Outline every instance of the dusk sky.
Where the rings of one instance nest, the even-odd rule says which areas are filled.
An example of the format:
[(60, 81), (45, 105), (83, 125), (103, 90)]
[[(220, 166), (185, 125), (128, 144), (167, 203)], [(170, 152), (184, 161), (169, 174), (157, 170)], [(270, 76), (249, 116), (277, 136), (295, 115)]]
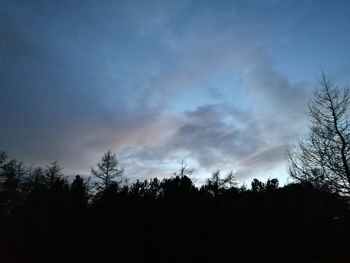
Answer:
[(256, 178), (264, 180), (270, 177), (278, 177), (283, 184), (287, 179), (286, 151), (308, 128), (304, 110), (323, 70), (340, 85), (346, 84), (350, 79), (350, 1), (312, 0), (198, 1), (32, 1), (0, 0), (0, 149), (29, 165), (44, 165), (57, 160), (67, 174), (89, 174), (90, 168), (97, 163), (104, 152), (113, 150), (130, 179), (170, 175), (178, 169), (182, 159), (195, 169), (194, 175), (199, 183), (213, 171), (219, 169), (224, 172), (232, 170), (240, 183)]

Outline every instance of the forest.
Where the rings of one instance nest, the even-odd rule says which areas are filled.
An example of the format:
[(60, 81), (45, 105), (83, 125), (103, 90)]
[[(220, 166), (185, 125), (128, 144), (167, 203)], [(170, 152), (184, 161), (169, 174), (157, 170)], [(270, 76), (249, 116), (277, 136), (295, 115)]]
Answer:
[(233, 171), (223, 175), (218, 169), (201, 185), (196, 185), (192, 177), (193, 170), (183, 161), (178, 172), (169, 177), (129, 181), (115, 154), (111, 151), (106, 152), (101, 159), (91, 170), (90, 175), (65, 176), (56, 161), (44, 167), (29, 168), (19, 161), (9, 158), (4, 150), (0, 153), (0, 249), (2, 262), (204, 262), (350, 262), (349, 248), (350, 240), (350, 206), (349, 201), (350, 181), (349, 155), (350, 151), (349, 114), (350, 92), (348, 88), (338, 88), (323, 75), (319, 89), (315, 90), (314, 96), (308, 105), (308, 115), (311, 124), (309, 133), (290, 150), (288, 155), (291, 183), (281, 186), (276, 178), (271, 178), (264, 182), (254, 178), (249, 186), (238, 184)]
[(219, 171), (213, 173), (204, 185), (196, 187), (191, 178), (192, 171), (184, 163), (179, 172), (170, 177), (161, 180), (156, 178), (128, 183), (123, 180), (124, 172), (120, 167), (115, 154), (109, 150), (91, 172), (91, 179), (77, 175), (73, 178), (64, 176), (59, 165), (55, 162), (43, 168), (27, 169), (21, 162), (8, 158), (5, 152), (1, 153), (0, 177), (1, 181), (0, 204), (0, 246), (2, 262), (349, 262), (350, 221), (349, 204), (346, 196), (308, 182), (296, 182), (280, 187), (277, 179), (270, 179), (264, 183), (255, 178), (249, 187), (237, 185), (232, 173), (222, 177)]

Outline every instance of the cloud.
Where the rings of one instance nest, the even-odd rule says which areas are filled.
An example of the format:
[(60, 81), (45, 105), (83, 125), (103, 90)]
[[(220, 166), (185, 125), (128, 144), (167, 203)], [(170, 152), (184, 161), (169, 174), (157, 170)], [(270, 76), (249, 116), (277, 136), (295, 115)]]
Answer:
[(283, 145), (274, 146), (270, 147), (250, 156), (250, 157), (245, 159), (241, 162), (241, 166), (248, 168), (248, 167), (252, 170), (267, 170), (272, 168), (278, 164), (284, 161), (287, 153), (288, 145), (285, 145), (281, 144)]
[(195, 110), (186, 112), (177, 128), (175, 132), (166, 138), (161, 144), (153, 146), (132, 147), (121, 152), (120, 157), (124, 160), (132, 160), (132, 166), (139, 163), (144, 167), (151, 166), (155, 163), (159, 163), (163, 161), (163, 166), (172, 166), (178, 163), (180, 159), (185, 159), (194, 167), (206, 173), (219, 169), (226, 171), (229, 170), (234, 170), (239, 179), (243, 180), (262, 172), (279, 166), (286, 156), (286, 152), (288, 145), (294, 138), (292, 132), (288, 129), (284, 130), (274, 130), (274, 126), (278, 129), (278, 121), (270, 120), (268, 125), (264, 125), (266, 120), (257, 118), (252, 112), (245, 112), (229, 106), (225, 104), (213, 104), (199, 107)]
[[(267, 25), (262, 25), (249, 17), (240, 15), (241, 11), (250, 12), (247, 6), (236, 5), (230, 6), (194, 5), (192, 1), (185, 1), (181, 4), (160, 1), (144, 4), (129, 2), (95, 4), (88, 2), (82, 6), (84, 13), (77, 13), (76, 4), (58, 3), (53, 7), (43, 4), (39, 13), (36, 4), (24, 4), (11, 9), (5, 17), (1, 37), (3, 50), (0, 55), (3, 63), (0, 73), (2, 94), (0, 108), (2, 147), (18, 158), (30, 163), (41, 164), (54, 160), (60, 161), (68, 173), (88, 173), (90, 166), (97, 162), (100, 155), (109, 149), (117, 152), (130, 177), (164, 175), (167, 169), (183, 159), (190, 159), (194, 165), (208, 171), (215, 169), (233, 169), (244, 178), (262, 169), (269, 169), (281, 163), (279, 156), (304, 122), (302, 109), (308, 94), (307, 82), (294, 83), (275, 69), (276, 64), (264, 48), (273, 34)], [(270, 17), (266, 23), (273, 23)]]

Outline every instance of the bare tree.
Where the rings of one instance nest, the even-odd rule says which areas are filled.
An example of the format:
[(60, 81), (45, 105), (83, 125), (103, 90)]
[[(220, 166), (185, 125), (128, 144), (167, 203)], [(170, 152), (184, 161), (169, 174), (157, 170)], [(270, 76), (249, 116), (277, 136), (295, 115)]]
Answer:
[(224, 185), (229, 189), (230, 189), (237, 186), (237, 183), (236, 178), (233, 172), (234, 171), (229, 171), (231, 172), (228, 172), (226, 176), (223, 180)]
[(186, 176), (190, 178), (191, 178), (192, 175), (194, 171), (194, 168), (188, 168), (188, 165), (187, 164), (183, 159), (180, 164), (181, 164), (181, 166), (179, 170), (179, 171), (174, 173), (174, 176), (178, 176), (182, 178), (182, 177)]
[(320, 88), (316, 90), (313, 99), (309, 102), (308, 109), (308, 115), (311, 123), (309, 134), (302, 140), (297, 145), (289, 154), (289, 170), (291, 177), (301, 182), (309, 182), (318, 187), (326, 188), (329, 190), (345, 194), (350, 194), (350, 170), (349, 166), (350, 150), (350, 125), (349, 106), (350, 93), (348, 87), (342, 88), (337, 87), (333, 82), (326, 78), (325, 74), (322, 74), (322, 78), (320, 82)]
[[(124, 172), (124, 169), (119, 168), (119, 162), (118, 162), (115, 154), (114, 154), (110, 151), (108, 151), (108, 152), (104, 154), (101, 160), (97, 165), (97, 169), (91, 168), (91, 174), (97, 179), (96, 184), (97, 190), (106, 190), (113, 184), (120, 184), (121, 182), (121, 178)], [(119, 178), (118, 182), (116, 179)]]

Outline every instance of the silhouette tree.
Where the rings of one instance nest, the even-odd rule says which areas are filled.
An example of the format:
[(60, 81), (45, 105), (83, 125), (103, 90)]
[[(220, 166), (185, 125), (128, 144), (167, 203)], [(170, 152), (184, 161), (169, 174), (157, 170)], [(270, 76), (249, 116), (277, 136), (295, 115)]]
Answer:
[(0, 151), (0, 167), (1, 167), (3, 163), (4, 163), (7, 158), (7, 156), (6, 152), (2, 151)]
[(255, 178), (251, 183), (251, 188), (253, 192), (263, 192), (265, 189), (265, 184), (259, 180)]
[(17, 206), (19, 201), (19, 197), (20, 185), (24, 176), (26, 171), (22, 162), (18, 162), (18, 161), (14, 159), (2, 165), (2, 169), (0, 174), (1, 186), (1, 199), (3, 211), (7, 214), (11, 213), (15, 206)]
[(37, 167), (33, 169), (31, 169), (28, 171), (28, 175), (23, 185), (24, 190), (27, 192), (29, 192), (45, 188), (46, 186), (45, 170), (41, 167)]
[(193, 184), (191, 179), (185, 175), (183, 176), (176, 176), (171, 178), (167, 178), (162, 181), (161, 185), (164, 197), (177, 197), (176, 201), (180, 203), (180, 198), (184, 198), (188, 196), (192, 193), (193, 193), (195, 188)]
[(279, 182), (277, 178), (272, 178), (274, 179), (268, 179), (266, 183), (265, 189), (267, 190), (265, 191), (273, 191), (277, 189), (279, 185)]
[(223, 179), (221, 178), (220, 174), (220, 170), (216, 170), (218, 171), (213, 172), (211, 177), (206, 180), (206, 185), (204, 186), (206, 190), (210, 193), (215, 197), (217, 197), (220, 193), (225, 183)]
[(70, 187), (70, 191), (73, 197), (78, 199), (82, 201), (82, 202), (86, 202), (88, 198), (88, 180), (84, 180), (80, 175), (76, 175)]
[(228, 173), (227, 174), (223, 180), (223, 184), (229, 189), (230, 189), (237, 186), (236, 178), (235, 177), (233, 171), (231, 171)]
[(150, 179), (146, 184), (146, 190), (147, 196), (153, 199), (157, 199), (161, 194), (161, 183), (159, 179), (157, 178), (152, 178), (154, 179)]
[[(44, 180), (49, 188), (51, 188), (60, 183), (61, 181), (62, 183), (63, 176), (62, 172), (61, 174), (62, 169), (56, 161), (54, 163), (53, 161), (50, 165), (46, 166), (46, 168), (44, 172)], [(39, 171), (36, 172), (39, 173), (41, 172)], [(38, 174), (37, 174), (37, 176), (41, 176)]]
[(192, 194), (195, 188), (195, 187), (192, 181), (191, 177), (194, 170), (193, 168), (188, 168), (186, 163), (183, 161), (181, 161), (181, 166), (178, 172), (174, 173), (174, 176), (170, 178), (164, 178), (160, 185), (162, 188), (163, 195), (167, 197), (174, 197), (178, 198), (177, 201), (180, 201), (181, 198), (185, 198), (187, 195)]
[(88, 205), (89, 193), (89, 188), (88, 183), (89, 181), (83, 178), (79, 175), (76, 175), (74, 180), (73, 181), (70, 186), (70, 194), (69, 198), (70, 202), (70, 206), (74, 209), (73, 214), (75, 216), (75, 220), (78, 221), (82, 219), (84, 215), (84, 213)]
[(181, 162), (181, 166), (178, 172), (174, 173), (175, 176), (179, 176), (182, 177), (186, 176), (190, 178), (194, 171), (194, 169), (192, 168), (188, 168), (188, 167), (187, 163), (183, 160)]
[(322, 74), (322, 79), (320, 82), (320, 88), (315, 91), (313, 99), (309, 102), (308, 109), (308, 114), (311, 124), (310, 132), (289, 154), (289, 168), (290, 176), (296, 180), (302, 182), (309, 182), (318, 187), (327, 188), (330, 190), (350, 194), (350, 169), (349, 165), (350, 157), (350, 131), (349, 106), (350, 92), (348, 87), (342, 88), (337, 87), (333, 82), (326, 78), (325, 74)]
[(97, 169), (91, 168), (91, 173), (94, 177), (96, 180), (95, 186), (98, 191), (106, 191), (109, 187), (117, 185), (119, 185), (121, 181), (121, 178), (124, 173), (124, 169), (119, 168), (119, 162), (118, 162), (115, 154), (114, 154), (110, 151), (108, 151), (108, 152), (104, 154), (101, 160), (97, 165)]
[(23, 163), (19, 162), (16, 160), (12, 160), (2, 166), (2, 172), (0, 175), (2, 183), (2, 189), (5, 191), (13, 192), (11, 191), (17, 191), (19, 187), (21, 179), (22, 179), (25, 173), (25, 169), (23, 165)]

